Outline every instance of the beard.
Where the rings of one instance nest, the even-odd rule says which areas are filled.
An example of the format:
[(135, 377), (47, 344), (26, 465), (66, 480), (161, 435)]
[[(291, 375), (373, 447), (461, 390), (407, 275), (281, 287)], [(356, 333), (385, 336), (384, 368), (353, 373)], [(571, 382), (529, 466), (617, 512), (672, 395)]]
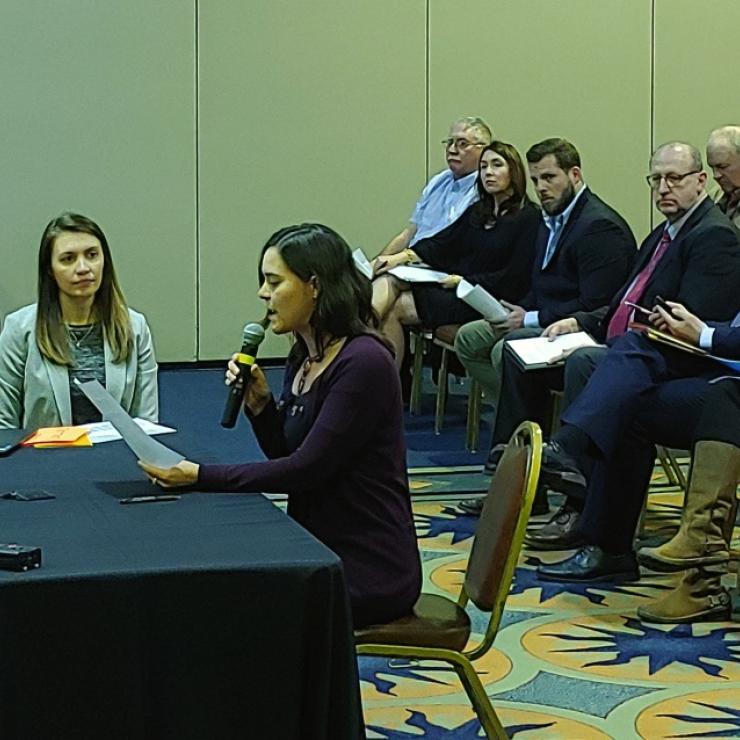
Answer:
[(568, 207), (575, 197), (575, 190), (573, 184), (569, 182), (568, 187), (563, 192), (559, 198), (543, 206), (543, 208), (548, 215), (553, 216), (560, 214)]

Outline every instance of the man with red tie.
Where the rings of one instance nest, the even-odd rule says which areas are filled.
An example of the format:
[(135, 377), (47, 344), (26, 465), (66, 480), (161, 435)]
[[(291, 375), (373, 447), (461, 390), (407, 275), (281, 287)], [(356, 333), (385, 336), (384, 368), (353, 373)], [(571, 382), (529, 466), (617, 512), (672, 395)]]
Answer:
[[(658, 148), (653, 154), (647, 179), (656, 208), (667, 217), (642, 243), (635, 269), (608, 307), (593, 312), (579, 312), (548, 327), (543, 334), (551, 336), (581, 330), (587, 331), (596, 339), (611, 345), (624, 334), (635, 310), (629, 303), (644, 306), (648, 312), (635, 315), (635, 319), (644, 321), (657, 302), (658, 297), (679, 302), (695, 313), (710, 320), (729, 321), (740, 304), (740, 239), (736, 229), (708, 198), (705, 189), (706, 177), (698, 150), (685, 142), (671, 142)], [(546, 427), (550, 388), (563, 388), (565, 412), (584, 387), (594, 369), (611, 351), (606, 346), (575, 351), (567, 360), (564, 369), (522, 371), (508, 351), (504, 353), (501, 394), (493, 436), (494, 451), (505, 443), (513, 430), (522, 420), (531, 419)], [(586, 490), (584, 475), (575, 471), (545, 472), (544, 479), (550, 487), (570, 494), (565, 504), (543, 528), (527, 536), (528, 545), (544, 549), (558, 549), (578, 544), (577, 524)], [(601, 411), (592, 420), (595, 425), (607, 426), (616, 409), (591, 403)]]

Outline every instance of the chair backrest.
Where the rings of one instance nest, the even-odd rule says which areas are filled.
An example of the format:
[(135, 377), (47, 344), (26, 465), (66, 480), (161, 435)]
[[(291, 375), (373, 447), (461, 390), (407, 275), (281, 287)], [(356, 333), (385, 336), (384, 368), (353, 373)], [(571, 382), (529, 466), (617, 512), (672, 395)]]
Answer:
[(497, 467), (489, 489), (475, 534), (462, 591), (479, 609), (492, 613), (488, 631), (492, 639), (497, 629), (516, 566), (538, 482), (542, 451), (542, 435), (539, 426), (532, 422), (523, 422), (515, 431)]

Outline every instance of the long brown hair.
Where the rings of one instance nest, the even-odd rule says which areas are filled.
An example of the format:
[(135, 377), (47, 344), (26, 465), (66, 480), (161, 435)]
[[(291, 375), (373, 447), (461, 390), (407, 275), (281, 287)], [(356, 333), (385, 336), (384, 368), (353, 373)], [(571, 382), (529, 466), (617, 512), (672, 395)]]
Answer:
[(75, 213), (65, 212), (50, 221), (43, 232), (38, 253), (38, 294), (36, 326), (36, 340), (41, 354), (54, 363), (67, 366), (72, 364), (68, 333), (63, 320), (59, 298), (59, 289), (52, 270), (52, 254), (54, 242), (59, 235), (66, 232), (89, 234), (100, 242), (104, 258), (103, 272), (100, 286), (94, 297), (93, 308), (93, 318), (102, 324), (105, 338), (111, 349), (114, 362), (119, 363), (127, 360), (132, 349), (132, 331), (127, 304), (119, 284), (106, 238), (100, 227), (91, 219)]
[(492, 151), (501, 156), (508, 163), (512, 194), (501, 205), (499, 216), (506, 214), (516, 214), (529, 199), (527, 195), (527, 177), (521, 157), (513, 145), (500, 141), (493, 141), (481, 151), (476, 185), (480, 198), (475, 207), (475, 214), (481, 223), (491, 222), (495, 220), (495, 203), (493, 195), (486, 191), (481, 177), (480, 162), (485, 152)]

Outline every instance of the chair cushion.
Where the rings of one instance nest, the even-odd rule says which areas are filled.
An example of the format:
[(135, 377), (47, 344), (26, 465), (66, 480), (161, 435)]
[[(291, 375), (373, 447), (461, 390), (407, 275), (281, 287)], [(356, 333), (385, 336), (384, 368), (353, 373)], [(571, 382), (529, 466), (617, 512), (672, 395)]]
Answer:
[(443, 596), (422, 593), (413, 608), (412, 614), (386, 624), (372, 625), (356, 631), (355, 636), (357, 643), (372, 643), (446, 648), (459, 651), (463, 649), (467, 643), (471, 631), (470, 620), (465, 610), (455, 602)]
[(454, 324), (452, 325), (443, 325), (438, 327), (434, 332), (434, 338), (453, 347), (456, 335), (461, 326), (460, 324)]

